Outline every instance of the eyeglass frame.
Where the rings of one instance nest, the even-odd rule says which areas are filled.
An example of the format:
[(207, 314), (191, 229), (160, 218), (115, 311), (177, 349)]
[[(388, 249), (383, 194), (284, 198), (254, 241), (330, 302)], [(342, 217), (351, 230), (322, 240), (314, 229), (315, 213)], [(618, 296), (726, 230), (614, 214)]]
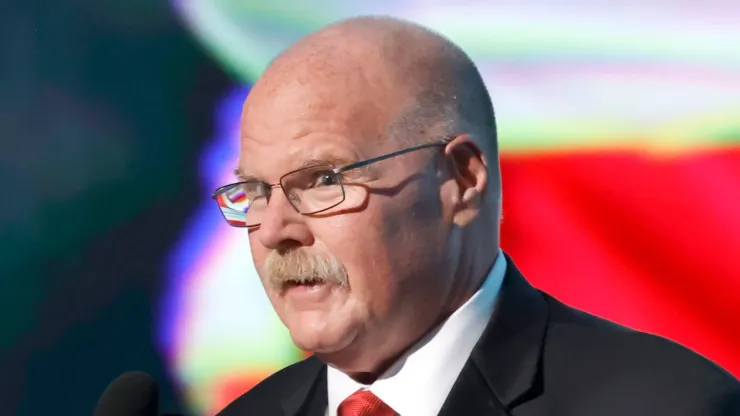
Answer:
[[(403, 149), (368, 159), (356, 162), (340, 167), (336, 167), (330, 164), (325, 165), (304, 167), (286, 173), (279, 178), (278, 182), (271, 184), (266, 182), (255, 180), (240, 181), (224, 185), (216, 189), (212, 195), (212, 199), (216, 200), (224, 192), (240, 184), (251, 183), (261, 183), (267, 186), (271, 190), (275, 188), (280, 188), (288, 199), (291, 206), (298, 213), (303, 216), (318, 214), (334, 208), (344, 202), (346, 197), (343, 180), (339, 174), (408, 153), (428, 148), (445, 146), (451, 142), (451, 138), (441, 140), (427, 143)], [(324, 166), (331, 169), (331, 171), (336, 177), (342, 190), (342, 199), (338, 202), (326, 208), (315, 211), (303, 213), (293, 203), (285, 192), (282, 182), (284, 178), (297, 172)], [(224, 218), (231, 227), (252, 229), (260, 226), (261, 222), (254, 225), (234, 225)], [(267, 203), (272, 193), (272, 190), (267, 197)], [(218, 210), (224, 215), (220, 205)]]

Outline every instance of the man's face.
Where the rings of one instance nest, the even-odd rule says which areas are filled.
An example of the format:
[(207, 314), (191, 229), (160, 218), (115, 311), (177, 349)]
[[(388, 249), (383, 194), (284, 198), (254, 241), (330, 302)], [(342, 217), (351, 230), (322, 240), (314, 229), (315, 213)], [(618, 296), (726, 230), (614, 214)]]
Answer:
[[(346, 172), (342, 177), (346, 198), (342, 204), (317, 215), (299, 215), (279, 188), (275, 188), (259, 227), (250, 231), (250, 244), (254, 261), (270, 300), (298, 347), (329, 355), (352, 349), (354, 355), (364, 348), (378, 348), (394, 337), (401, 339), (417, 332), (414, 328), (426, 325), (424, 316), (439, 314), (437, 276), (444, 276), (447, 233), (450, 227), (446, 210), (440, 199), (440, 178), (437, 164), (442, 156), (439, 148), (428, 148)], [(277, 183), (283, 175), (307, 165), (330, 164), (339, 167), (394, 151), (403, 147), (384, 137), (383, 133), (391, 114), (369, 100), (330, 93), (330, 89), (315, 90), (303, 84), (253, 91), (245, 106), (242, 122), (242, 141), (239, 168), (270, 184)]]

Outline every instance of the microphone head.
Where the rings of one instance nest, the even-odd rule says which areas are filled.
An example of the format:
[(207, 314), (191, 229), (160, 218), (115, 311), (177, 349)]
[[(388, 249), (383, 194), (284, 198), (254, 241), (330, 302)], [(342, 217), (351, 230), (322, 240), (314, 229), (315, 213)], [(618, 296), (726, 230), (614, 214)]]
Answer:
[(105, 389), (96, 406), (93, 415), (96, 416), (157, 416), (159, 404), (158, 390), (155, 382), (148, 374), (141, 372), (135, 371), (133, 372), (127, 372), (118, 377)]

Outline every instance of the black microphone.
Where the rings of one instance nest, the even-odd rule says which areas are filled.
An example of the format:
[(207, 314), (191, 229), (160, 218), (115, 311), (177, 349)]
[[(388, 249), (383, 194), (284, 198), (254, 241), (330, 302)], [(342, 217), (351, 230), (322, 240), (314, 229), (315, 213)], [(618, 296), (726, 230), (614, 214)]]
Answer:
[(95, 408), (93, 416), (157, 416), (159, 404), (159, 397), (157, 385), (150, 375), (142, 372), (135, 371), (124, 373), (111, 382), (101, 396)]

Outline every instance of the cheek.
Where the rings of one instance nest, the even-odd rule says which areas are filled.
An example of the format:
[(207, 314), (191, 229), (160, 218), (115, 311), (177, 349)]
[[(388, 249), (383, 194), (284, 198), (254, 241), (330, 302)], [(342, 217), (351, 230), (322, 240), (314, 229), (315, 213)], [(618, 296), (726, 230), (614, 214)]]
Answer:
[(271, 250), (267, 249), (260, 243), (256, 233), (251, 233), (249, 239), (249, 244), (252, 258), (255, 268), (259, 271), (262, 265), (269, 254)]
[(385, 238), (405, 252), (413, 251), (418, 255), (423, 254), (418, 250), (437, 247), (436, 243), (440, 233), (444, 228), (444, 212), (438, 192), (431, 192), (431, 186), (424, 187), (419, 185), (419, 188), (410, 190), (403, 198), (398, 198), (383, 211), (382, 221)]
[(427, 195), (419, 193), (395, 204), (383, 212), (383, 233), (379, 238), (388, 252), (388, 259), (390, 269), (395, 272), (394, 277), (394, 284), (399, 292), (404, 292), (411, 288), (424, 285), (430, 275), (441, 274), (441, 268), (445, 267), (445, 260), (447, 256), (445, 252), (447, 229), (444, 225), (443, 212), (438, 195)]
[(370, 281), (376, 281), (389, 274), (389, 254), (391, 248), (388, 244), (387, 238), (388, 234), (384, 232), (382, 218), (377, 211), (366, 210), (360, 213), (323, 218), (313, 230), (321, 249), (334, 256), (347, 267), (354, 294), (358, 296), (357, 290), (367, 291)]
[(342, 215), (324, 218), (314, 224), (313, 231), (318, 249), (334, 256), (349, 268), (355, 268), (364, 262), (374, 252), (373, 247), (378, 245), (378, 230), (373, 225), (373, 216), (366, 212), (357, 214)]
[(327, 252), (337, 257), (348, 269), (355, 294), (360, 296), (354, 289), (377, 295), (381, 292), (392, 292), (394, 287), (428, 262), (422, 260), (434, 254), (428, 252), (431, 247), (438, 247), (439, 228), (441, 211), (439, 202), (425, 200), (418, 195), (412, 195), (415, 197), (406, 199), (396, 198), (371, 202), (366, 209), (359, 213), (323, 218), (312, 227), (317, 240)]

